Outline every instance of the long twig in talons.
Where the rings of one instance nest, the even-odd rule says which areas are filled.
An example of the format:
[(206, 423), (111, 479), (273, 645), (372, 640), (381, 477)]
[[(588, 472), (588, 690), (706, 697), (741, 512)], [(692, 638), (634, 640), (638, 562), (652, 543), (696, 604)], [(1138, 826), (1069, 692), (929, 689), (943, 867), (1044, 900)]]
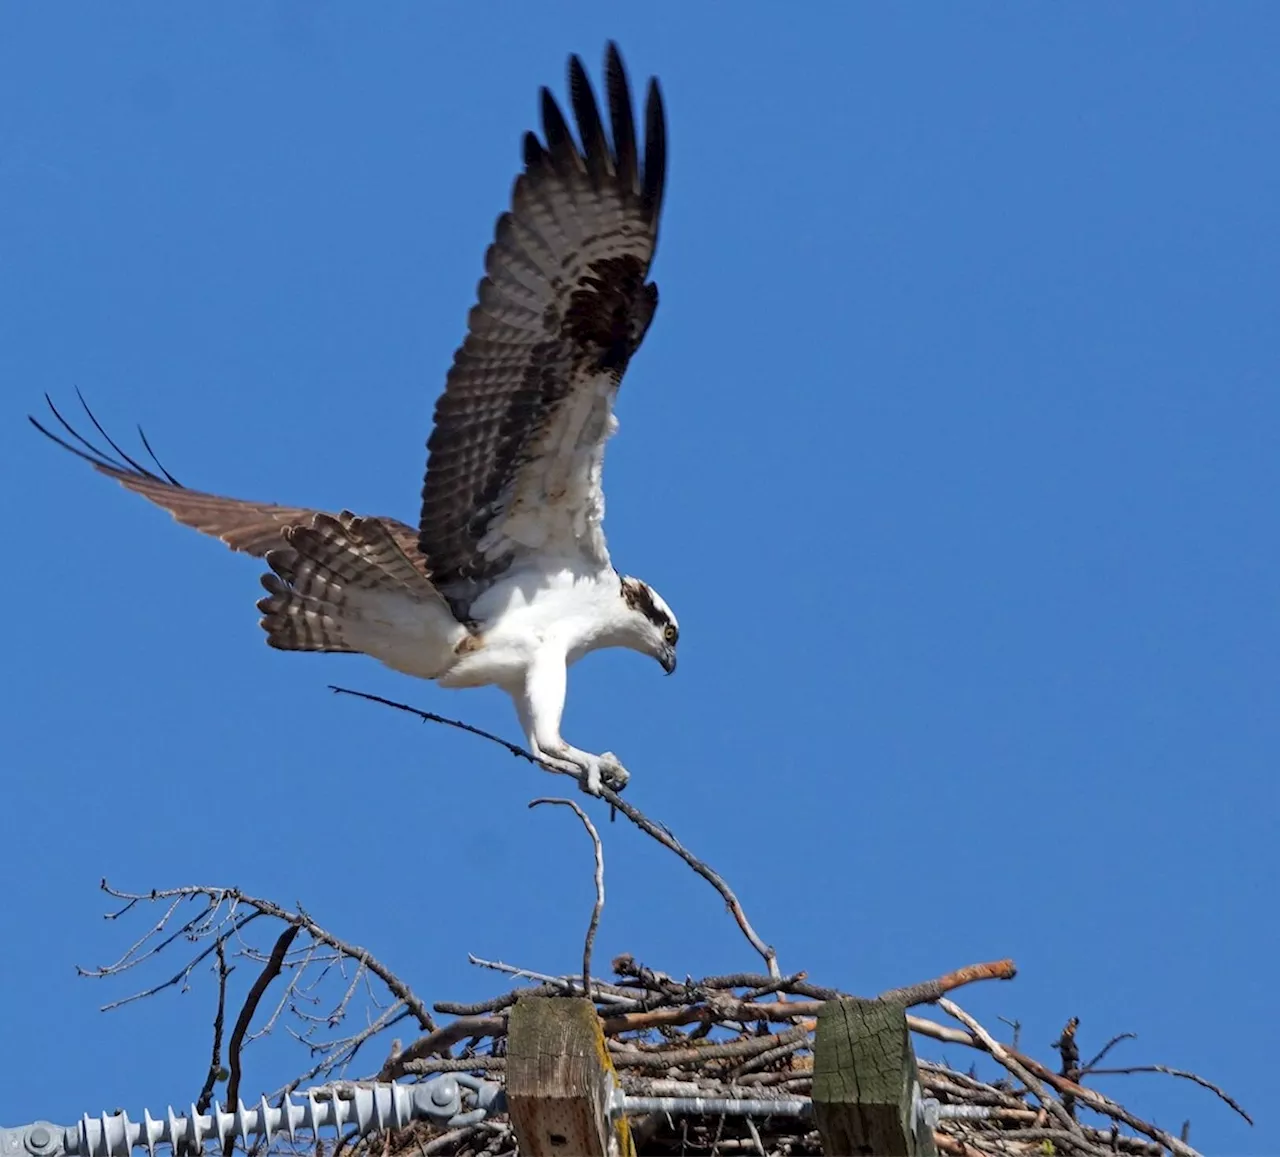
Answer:
[[(745, 937), (765, 961), (770, 978), (782, 978), (775, 950), (760, 938), (748, 920), (740, 901), (724, 879), (708, 865), (689, 852), (666, 826), (654, 822), (608, 787), (601, 787), (600, 797), (631, 821), (636, 826), (679, 857), (718, 891)], [(328, 685), (333, 692), (363, 699), (413, 715), (425, 722), (440, 723), (494, 742), (512, 754), (548, 771), (566, 775), (570, 773), (544, 763), (523, 747), (474, 726), (383, 697), (334, 685)]]

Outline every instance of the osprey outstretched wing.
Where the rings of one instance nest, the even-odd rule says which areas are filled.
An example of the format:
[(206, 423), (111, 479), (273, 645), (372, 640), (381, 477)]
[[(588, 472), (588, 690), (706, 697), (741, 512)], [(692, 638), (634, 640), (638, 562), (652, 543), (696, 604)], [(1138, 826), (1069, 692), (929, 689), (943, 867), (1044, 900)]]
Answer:
[(616, 45), (608, 46), (606, 88), (613, 143), (609, 142), (587, 74), (576, 56), (569, 63), (570, 90), (582, 144), (577, 145), (550, 91), (541, 89), (545, 145), (531, 132), (524, 139), (525, 172), (515, 181), (510, 210), (499, 218), (465, 341), (458, 350), (434, 415), (418, 540), (442, 588), (468, 580), (489, 581), (521, 556), (540, 555), (556, 560), (577, 554), (602, 567), (610, 562), (601, 525), (604, 509), (601, 475), (605, 439), (614, 431), (613, 402), (623, 374), (651, 322), (657, 303), (657, 287), (646, 280), (656, 245), (666, 168), (665, 114), (656, 80), (649, 83), (645, 115), (644, 157), (640, 160), (627, 79)]
[(559, 734), (567, 666), (592, 649), (621, 645), (650, 655), (673, 672), (678, 629), (670, 608), (647, 584), (614, 571), (604, 542), (602, 474), (604, 443), (617, 427), (612, 408), (623, 375), (654, 315), (658, 290), (647, 278), (653, 260), (665, 182), (666, 140), (663, 104), (656, 80), (647, 87), (642, 157), (625, 72), (616, 45), (608, 45), (605, 72), (609, 133), (579, 58), (569, 60), (569, 83), (578, 141), (548, 90), (541, 91), (544, 142), (528, 133), (509, 211), (500, 216), (468, 327), (435, 410), (418, 528), (387, 518), (247, 501), (186, 489), (157, 462), (155, 471), (130, 457), (88, 416), (112, 452), (102, 451), (74, 430), (49, 402), (67, 438), (30, 419), (42, 433), (183, 522), (269, 564), (261, 624), (271, 645), (282, 649), (366, 653), (403, 672), (458, 688), (496, 684), (511, 694), (532, 749), (545, 762), (597, 786), (603, 775), (626, 778), (617, 760), (572, 748)]
[[(283, 546), (288, 527), (310, 524), (321, 511), (312, 508), (248, 501), (195, 490), (182, 485), (153, 457), (155, 470), (143, 465), (115, 444), (80, 397), (88, 418), (114, 454), (99, 449), (77, 432), (46, 395), (46, 401), (56, 421), (77, 445), (54, 433), (32, 416), (29, 420), (42, 434), (130, 490), (168, 511), (176, 521), (222, 541), (232, 550), (261, 558)], [(428, 578), (425, 560), (417, 550), (417, 531), (401, 521), (385, 516), (377, 518)], [(143, 445), (151, 453), (144, 435)]]

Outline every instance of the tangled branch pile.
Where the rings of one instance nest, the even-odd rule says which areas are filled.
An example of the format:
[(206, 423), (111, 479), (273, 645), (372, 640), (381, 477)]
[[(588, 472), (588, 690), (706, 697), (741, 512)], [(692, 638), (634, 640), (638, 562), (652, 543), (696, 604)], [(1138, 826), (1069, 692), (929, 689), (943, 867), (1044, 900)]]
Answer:
[[(471, 957), (472, 964), (516, 977), (521, 985), (480, 1003), (424, 1002), (403, 979), (365, 949), (351, 944), (316, 923), (310, 915), (234, 889), (194, 886), (132, 894), (101, 885), (124, 905), (108, 917), (117, 920), (144, 903), (166, 906), (158, 921), (113, 964), (83, 972), (100, 978), (129, 972), (179, 943), (197, 946), (174, 975), (106, 1008), (187, 986), (197, 966), (212, 966), (218, 982), (210, 1064), (195, 1106), (206, 1113), (222, 1080), (219, 1101), (233, 1105), (244, 1096), (242, 1054), (247, 1045), (281, 1025), (310, 1053), (310, 1064), (268, 1100), (305, 1088), (336, 1098), (360, 1080), (421, 1081), (446, 1072), (468, 1072), (501, 1083), (505, 1069), (508, 1013), (521, 995), (589, 997), (594, 1003), (618, 1080), (627, 1095), (666, 1098), (718, 1097), (789, 1102), (788, 1113), (745, 1115), (652, 1111), (632, 1119), (632, 1134), (640, 1154), (821, 1154), (811, 1115), (793, 1111), (812, 1092), (815, 1018), (824, 1004), (853, 994), (808, 982), (805, 973), (782, 975), (774, 950), (756, 933), (727, 881), (687, 849), (670, 830), (606, 788), (605, 801), (716, 889), (743, 935), (765, 964), (766, 972), (678, 979), (623, 956), (612, 961), (613, 981), (591, 977), (591, 954), (604, 900), (604, 858), (600, 837), (583, 808), (569, 799), (537, 799), (572, 809), (593, 841), (595, 898), (587, 930), (581, 975), (553, 976)], [(1012, 960), (970, 966), (926, 982), (881, 993), (876, 999), (908, 1008), (934, 1003), (952, 1023), (906, 1014), (920, 1054), (927, 1057), (937, 1042), (951, 1047), (946, 1060), (919, 1061), (921, 1093), (943, 1107), (933, 1135), (939, 1152), (957, 1157), (1001, 1154), (1168, 1155), (1194, 1157), (1185, 1126), (1175, 1137), (1084, 1082), (1094, 1076), (1156, 1071), (1200, 1085), (1248, 1120), (1249, 1116), (1224, 1091), (1193, 1073), (1158, 1065), (1101, 1068), (1113, 1048), (1133, 1034), (1119, 1034), (1082, 1064), (1075, 1019), (1066, 1022), (1053, 1065), (1020, 1052), (1016, 1024), (1012, 1043), (1002, 1043), (946, 994), (975, 981), (1012, 979)], [(452, 1127), (418, 1124), (389, 1137), (343, 1138), (326, 1157), (359, 1157), (516, 1155), (512, 1125), (501, 1115)], [(258, 970), (227, 1033), (229, 975), (245, 961)], [(493, 739), (516, 755), (538, 765), (532, 754), (476, 728), (372, 696), (361, 697)], [(411, 1044), (371, 1045), (403, 1023), (417, 1027)], [(353, 1082), (357, 1063), (375, 1047), (388, 1048), (384, 1061)], [(967, 1065), (952, 1064), (956, 1047), (969, 1050)]]
[[(473, 957), (472, 964), (512, 975), (520, 985), (480, 1003), (425, 1002), (375, 956), (321, 928), (308, 914), (233, 890), (194, 886), (139, 894), (121, 892), (103, 882), (104, 891), (125, 902), (113, 919), (146, 902), (165, 905), (163, 915), (119, 961), (85, 975), (108, 976), (131, 970), (178, 942), (198, 946), (176, 974), (110, 1007), (188, 984), (197, 966), (212, 964), (218, 986), (210, 1067), (196, 1106), (206, 1112), (220, 1083), (219, 1100), (232, 1104), (244, 1096), (242, 1050), (280, 1024), (311, 1053), (312, 1063), (268, 1100), (320, 1081), (323, 1095), (338, 1096), (359, 1080), (423, 1080), (444, 1072), (470, 1072), (500, 1083), (503, 1076), (508, 1012), (521, 995), (582, 996), (584, 976), (551, 976)], [(824, 1003), (851, 994), (810, 983), (804, 975), (740, 974), (678, 979), (623, 956), (612, 961), (613, 981), (585, 977), (624, 1091), (637, 1096), (804, 1099), (811, 1091), (815, 1016)], [(1189, 1072), (1150, 1066), (1140, 1070), (1100, 1069), (1101, 1062), (1122, 1035), (1082, 1065), (1073, 1020), (1058, 1043), (1060, 1062), (1052, 1066), (1001, 1043), (945, 994), (975, 981), (1014, 977), (1012, 960), (970, 966), (930, 981), (881, 993), (878, 998), (911, 1008), (932, 1002), (954, 1022), (950, 1024), (908, 1014), (908, 1024), (924, 1057), (931, 1041), (974, 1051), (969, 1067), (927, 1059), (920, 1062), (921, 1092), (945, 1105), (980, 1107), (982, 1119), (940, 1119), (934, 1133), (939, 1152), (961, 1156), (1021, 1153), (1195, 1155), (1187, 1142), (1149, 1123), (1083, 1082), (1101, 1072), (1158, 1070), (1202, 1084), (1244, 1115), (1225, 1093)], [(821, 1154), (814, 1123), (805, 1117), (686, 1116), (651, 1113), (633, 1120), (632, 1132), (643, 1154)], [(452, 1129), (419, 1124), (388, 1139), (339, 1143), (339, 1149), (457, 1156), (516, 1154), (510, 1124), (501, 1116)], [(406, 1046), (392, 1040), (384, 1061), (351, 1079), (372, 1040), (411, 1022), (420, 1034)], [(259, 968), (227, 1033), (227, 981), (236, 959)], [(359, 1007), (363, 1012), (360, 1030), (331, 1037)], [(999, 1073), (979, 1078), (978, 1060), (994, 1061)]]

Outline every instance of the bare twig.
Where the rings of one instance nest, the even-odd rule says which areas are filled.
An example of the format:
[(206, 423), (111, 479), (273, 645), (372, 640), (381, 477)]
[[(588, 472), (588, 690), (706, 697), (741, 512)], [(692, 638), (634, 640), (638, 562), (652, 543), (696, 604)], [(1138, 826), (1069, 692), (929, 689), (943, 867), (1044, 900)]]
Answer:
[(1016, 1052), (1020, 1046), (1020, 1036), (1022, 1025), (1020, 1021), (1016, 1019), (1010, 1019), (1000, 1015), (998, 1019), (1003, 1023), (1007, 1024), (1012, 1030), (1012, 1047)]
[(1094, 1075), (1125, 1075), (1141, 1073), (1159, 1073), (1193, 1082), (1214, 1093), (1252, 1126), (1255, 1122), (1247, 1111), (1219, 1086), (1192, 1072), (1167, 1066), (1155, 1064), (1106, 1069), (1093, 1069), (1089, 1071)]
[(1115, 1046), (1123, 1041), (1136, 1039), (1137, 1034), (1132, 1032), (1125, 1032), (1113, 1036), (1095, 1056), (1080, 1069), (1081, 1076), (1089, 1074), (1094, 1068)]
[(781, 1033), (749, 1038), (724, 1044), (705, 1045), (700, 1047), (645, 1051), (621, 1047), (611, 1048), (610, 1058), (617, 1067), (663, 1068), (715, 1059), (744, 1059), (771, 1051), (778, 1046), (805, 1039), (814, 1026), (801, 1024)]
[[(571, 994), (579, 991), (580, 978), (567, 976), (556, 976), (522, 968), (499, 961), (489, 961), (468, 952), (468, 962), (478, 967), (501, 972), (524, 979), (535, 980), (554, 987), (560, 991)], [(625, 1005), (640, 1004), (635, 998), (636, 990), (610, 984), (596, 978), (592, 982), (590, 995), (595, 1002)], [(448, 1011), (459, 1015), (488, 1010), (481, 1008), (446, 1008), (437, 1006), (439, 1011)], [(516, 989), (510, 995), (514, 998), (528, 994), (530, 990)]]
[[(433, 1031), (436, 1025), (425, 1005), (400, 978), (363, 948), (351, 945), (325, 930), (303, 911), (293, 912), (269, 900), (248, 895), (237, 889), (193, 885), (141, 894), (133, 894), (114, 889), (104, 879), (101, 888), (115, 898), (132, 901), (169, 899), (174, 896), (199, 895), (216, 901), (247, 906), (255, 910), (234, 926), (234, 931), (238, 931), (247, 923), (261, 914), (298, 927), (315, 940), (325, 944), (353, 960), (360, 962), (383, 982), (393, 995), (400, 999), (414, 1016), (425, 1031)], [(212, 945), (175, 978), (144, 993), (135, 995), (131, 1000), (157, 992), (187, 975), (195, 964), (214, 951)], [(106, 1007), (115, 1007), (127, 1001), (120, 1001)]]
[(771, 978), (765, 983), (754, 987), (742, 996), (744, 1000), (754, 1000), (761, 996), (768, 995), (775, 993), (792, 991), (794, 986), (803, 982), (807, 975), (804, 971), (785, 977)]
[(423, 1075), (443, 1072), (496, 1071), (504, 1070), (506, 1066), (506, 1057), (483, 1054), (470, 1057), (452, 1058), (424, 1058), (405, 1063), (406, 1074)]
[(737, 973), (706, 977), (692, 982), (691, 987), (695, 989), (760, 988), (762, 993), (774, 990), (825, 1001), (840, 999), (852, 995), (838, 989), (816, 985), (793, 977), (779, 978), (757, 973)]
[(301, 929), (299, 925), (291, 925), (284, 930), (277, 939), (268, 962), (253, 984), (239, 1013), (228, 1043), (228, 1069), (227, 1102), (233, 1105), (238, 1104), (241, 1076), (241, 1048), (247, 1031), (259, 1003), (273, 979), (280, 973), (285, 954)]
[(765, 961), (771, 979), (782, 977), (775, 950), (764, 942), (753, 929), (740, 902), (725, 880), (708, 865), (689, 852), (669, 830), (651, 821), (636, 808), (608, 788), (602, 788), (602, 797), (635, 825), (678, 856), (699, 875), (709, 882), (720, 894), (743, 934)]
[(765, 1068), (776, 1061), (789, 1057), (799, 1050), (811, 1047), (807, 1032), (787, 1040), (783, 1040), (787, 1033), (776, 1034), (773, 1039), (780, 1042), (773, 1047), (740, 1065), (729, 1073), (730, 1080), (737, 1080), (742, 1077)]
[[(186, 933), (213, 910), (209, 904), (204, 911), (183, 925), (166, 940), (154, 946), (142, 956), (134, 960), (135, 956), (151, 938), (164, 930), (173, 914), (183, 901), (182, 896), (173, 900), (157, 923), (137, 940), (112, 964), (94, 969), (87, 969), (76, 966), (79, 975), (95, 977), (117, 973), (128, 969), (150, 956), (159, 952), (169, 943)], [(117, 920), (134, 906), (135, 900), (116, 911), (105, 915), (104, 919)]]
[[(753, 929), (740, 902), (725, 880), (705, 863), (689, 852), (669, 830), (654, 822), (608, 787), (602, 787), (600, 794), (603, 799), (643, 831), (682, 859), (719, 892), (744, 935), (765, 961), (771, 979), (778, 979), (781, 974), (774, 949), (763, 941)], [(548, 771), (559, 774), (569, 774), (540, 760), (526, 749), (474, 726), (375, 695), (330, 684), (331, 691), (368, 700), (415, 716), (424, 721), (447, 725), (496, 743), (512, 754)]]
[(1050, 1113), (1070, 1132), (1078, 1134), (1080, 1128), (1058, 1099), (1051, 1096), (1042, 1084), (1007, 1050), (1001, 1045), (969, 1014), (944, 996), (937, 1001), (942, 1009), (969, 1028), (991, 1054), (1032, 1091)]
[(742, 1002), (730, 999), (704, 1004), (663, 1008), (644, 1012), (625, 1013), (606, 1017), (602, 1022), (606, 1033), (611, 1034), (668, 1026), (715, 1023), (726, 1021), (743, 1022), (765, 1021), (774, 1022), (788, 1022), (800, 1017), (814, 1017), (823, 1006), (823, 1002), (810, 1001), (755, 1003)]
[(306, 1071), (271, 1095), (270, 1099), (274, 1100), (293, 1091), (318, 1075), (329, 1075), (339, 1064), (344, 1065), (351, 1060), (366, 1041), (411, 1014), (403, 1008), (402, 1002), (397, 1001), (360, 1032), (341, 1041), (335, 1042), (329, 1052)]
[(217, 1004), (213, 1026), (213, 1039), (210, 1066), (206, 1079), (196, 1103), (199, 1112), (205, 1113), (210, 1105), (214, 1088), (222, 1072), (221, 1057), (225, 1007), (226, 983), (228, 977), (233, 969), (227, 966), (223, 939), (219, 938), (215, 945), (217, 962), (218, 988)]
[(552, 804), (565, 806), (573, 810), (584, 826), (593, 842), (595, 899), (584, 945), (582, 983), (584, 994), (591, 991), (590, 965), (593, 948), (604, 904), (604, 867), (602, 843), (596, 828), (583, 809), (576, 803), (568, 799), (543, 797), (534, 800), (528, 805), (531, 809), (542, 804)]
[[(217, 939), (213, 944), (198, 954), (173, 976), (149, 988), (100, 1006), (100, 1011), (110, 1011), (152, 996), (171, 987), (185, 985), (195, 967), (216, 952)], [(237, 933), (262, 913), (252, 912), (236, 922), (228, 935)], [(89, 972), (81, 971), (81, 975), (99, 977), (113, 974), (109, 968), (99, 971)], [(119, 971), (126, 971), (133, 964), (122, 967)], [(166, 942), (167, 944), (177, 937), (170, 937)]]
[(1077, 1099), (1095, 1111), (1106, 1115), (1143, 1133), (1180, 1157), (1198, 1157), (1193, 1149), (1165, 1131), (1139, 1118), (1096, 1090), (1068, 1081), (1035, 1059), (1019, 1053), (1016, 1058), (1025, 1068), (1060, 1091), (1073, 1093)]
[(417, 1071), (411, 1067), (418, 1060), (431, 1057), (435, 1053), (447, 1051), (454, 1044), (469, 1037), (506, 1035), (506, 1018), (477, 1016), (460, 1018), (419, 1039), (403, 1049), (395, 1057), (389, 1058), (377, 1076), (379, 1081), (393, 1081), (408, 1072)]

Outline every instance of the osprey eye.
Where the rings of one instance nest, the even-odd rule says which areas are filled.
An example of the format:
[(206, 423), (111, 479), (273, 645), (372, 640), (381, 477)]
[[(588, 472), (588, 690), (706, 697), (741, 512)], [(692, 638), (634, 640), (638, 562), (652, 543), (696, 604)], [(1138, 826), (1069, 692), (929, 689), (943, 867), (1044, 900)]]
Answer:
[(676, 641), (678, 633), (675, 627), (669, 624), (664, 628), (663, 633), (664, 640), (669, 643), (674, 644)]

